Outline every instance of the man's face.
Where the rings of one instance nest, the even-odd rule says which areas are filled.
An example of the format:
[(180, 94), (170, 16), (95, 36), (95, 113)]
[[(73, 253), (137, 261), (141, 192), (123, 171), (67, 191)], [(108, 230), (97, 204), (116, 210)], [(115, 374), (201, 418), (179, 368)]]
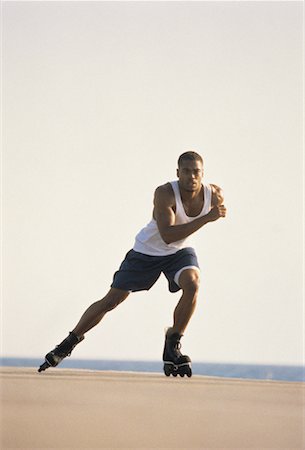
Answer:
[(201, 189), (201, 184), (203, 176), (203, 166), (200, 161), (184, 160), (181, 164), (177, 170), (177, 175), (179, 179), (179, 183), (182, 189), (187, 190), (185, 191), (193, 192), (197, 191)]

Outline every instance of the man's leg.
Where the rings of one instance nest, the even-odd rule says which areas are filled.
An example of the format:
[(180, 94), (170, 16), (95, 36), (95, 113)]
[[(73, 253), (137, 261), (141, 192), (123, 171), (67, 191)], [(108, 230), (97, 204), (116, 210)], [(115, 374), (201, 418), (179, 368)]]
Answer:
[(115, 288), (111, 288), (107, 295), (103, 299), (96, 302), (89, 307), (85, 312), (77, 325), (71, 333), (58, 345), (45, 356), (45, 361), (38, 369), (39, 372), (46, 370), (50, 366), (55, 367), (66, 357), (70, 355), (73, 350), (84, 338), (84, 334), (99, 323), (107, 312), (113, 309), (127, 298), (130, 292)]
[(85, 311), (80, 320), (72, 332), (79, 337), (83, 336), (85, 333), (97, 325), (102, 319), (106, 313), (113, 309), (125, 300), (128, 296), (130, 292), (115, 288), (111, 288), (104, 298), (94, 303)]
[(192, 375), (191, 360), (189, 356), (181, 354), (180, 349), (181, 347), (180, 340), (193, 314), (196, 304), (199, 286), (199, 270), (188, 268), (181, 272), (178, 282), (183, 292), (174, 312), (174, 321), (173, 326), (167, 330), (163, 354), (164, 368), (165, 376), (176, 375), (184, 376), (185, 374), (189, 377)]
[(197, 298), (199, 289), (200, 279), (200, 275), (199, 270), (193, 269), (186, 269), (180, 274), (179, 281), (179, 285), (182, 289), (183, 293), (175, 309), (174, 314), (174, 320), (173, 327), (169, 330), (170, 334), (175, 333), (183, 334), (194, 312), (196, 305)]

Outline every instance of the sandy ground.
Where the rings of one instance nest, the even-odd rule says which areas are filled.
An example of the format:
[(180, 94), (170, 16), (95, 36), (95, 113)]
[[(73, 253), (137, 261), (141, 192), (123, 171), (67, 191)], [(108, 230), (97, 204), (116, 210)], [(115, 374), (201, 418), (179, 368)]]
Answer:
[(1, 427), (2, 449), (14, 448), (41, 449), (49, 448), (62, 449), (72, 448), (77, 449), (103, 448), (110, 449), (235, 449), (305, 449), (304, 432), (305, 428), (304, 415), (305, 384), (268, 381), (253, 381), (213, 378), (198, 376), (190, 378), (168, 378), (160, 374), (141, 374), (86, 371), (66, 369), (51, 369), (38, 375), (36, 369), (20, 368), (0, 368), (1, 378), (1, 408), (2, 422)]

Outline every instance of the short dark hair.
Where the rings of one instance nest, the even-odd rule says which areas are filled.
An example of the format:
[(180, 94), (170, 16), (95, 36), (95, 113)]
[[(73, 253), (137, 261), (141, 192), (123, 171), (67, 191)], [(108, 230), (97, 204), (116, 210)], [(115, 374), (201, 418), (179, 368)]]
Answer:
[(197, 153), (193, 151), (188, 151), (182, 154), (181, 154), (178, 160), (178, 167), (180, 167), (182, 162), (185, 161), (200, 161), (203, 165), (203, 160), (201, 156)]

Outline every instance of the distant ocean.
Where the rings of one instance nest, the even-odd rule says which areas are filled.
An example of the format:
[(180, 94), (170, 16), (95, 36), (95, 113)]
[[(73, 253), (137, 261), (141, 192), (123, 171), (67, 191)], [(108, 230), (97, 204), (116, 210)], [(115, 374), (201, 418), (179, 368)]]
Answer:
[[(305, 382), (305, 366), (272, 365), (237, 364), (229, 363), (213, 363), (193, 362), (192, 365), (193, 374), (196, 375), (229, 378), (234, 378), (264, 380), (273, 380), (294, 382), (296, 381)], [(163, 373), (163, 365), (161, 361), (131, 361), (109, 360), (92, 360), (66, 359), (60, 364), (59, 368), (65, 368), (110, 371), (147, 372), (156, 373)], [(29, 367), (37, 368), (43, 363), (43, 359), (21, 358), (6, 358), (0, 358), (0, 366)]]

